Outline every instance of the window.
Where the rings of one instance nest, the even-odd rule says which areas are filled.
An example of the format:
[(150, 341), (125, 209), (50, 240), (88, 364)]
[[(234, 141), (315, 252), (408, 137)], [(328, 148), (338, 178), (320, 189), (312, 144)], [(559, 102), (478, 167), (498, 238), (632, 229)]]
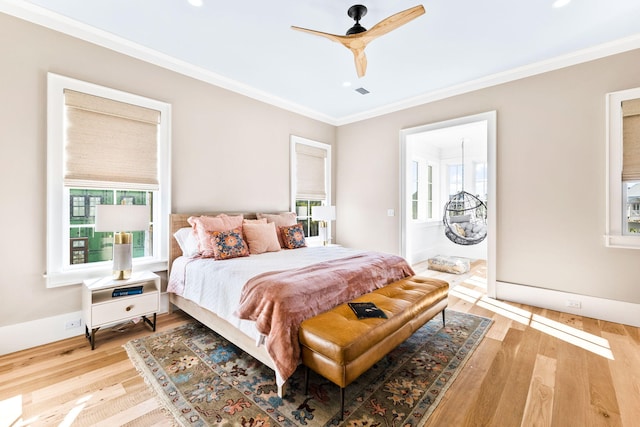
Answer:
[(607, 196), (607, 217), (605, 241), (606, 245), (611, 247), (634, 248), (640, 249), (640, 88), (627, 90), (607, 94), (607, 120), (608, 128), (607, 143), (608, 147)]
[[(312, 220), (313, 206), (331, 206), (331, 146), (326, 144), (291, 135), (291, 191), (292, 199), (291, 204), (295, 211), (299, 222), (303, 224), (305, 235), (310, 242), (320, 241), (318, 222)], [(330, 233), (331, 223), (328, 227)]]
[(47, 287), (53, 287), (79, 283), (84, 279), (110, 274), (113, 243), (112, 233), (101, 233), (94, 230), (96, 206), (100, 204), (141, 204), (149, 206), (150, 224), (148, 231), (134, 232), (134, 269), (165, 270), (168, 251), (167, 231), (170, 202), (170, 183), (169, 170), (171, 109), (169, 104), (49, 73), (48, 78), (47, 264)]
[(427, 210), (426, 215), (427, 213), (427, 219), (433, 219), (434, 217), (433, 213), (434, 197), (433, 169), (433, 165), (427, 165)]
[(488, 183), (487, 174), (487, 162), (474, 162), (474, 183), (475, 191), (474, 195), (484, 202), (487, 202)]
[(457, 164), (455, 165), (448, 165), (448, 192), (449, 196), (455, 195), (463, 189), (463, 164)]
[(433, 211), (434, 188), (433, 187), (433, 171), (434, 167), (426, 161), (422, 159), (418, 159), (411, 162), (411, 193), (412, 219), (422, 221), (429, 220), (434, 218)]
[(626, 234), (640, 236), (640, 225), (640, 181), (627, 181), (623, 183), (625, 192), (624, 200), (626, 201), (626, 215), (627, 223), (624, 230)]
[(414, 160), (411, 165), (411, 189), (412, 219), (416, 220), (419, 219), (419, 205), (420, 201), (419, 192), (420, 183), (419, 174), (420, 176), (419, 169), (420, 165), (418, 161)]

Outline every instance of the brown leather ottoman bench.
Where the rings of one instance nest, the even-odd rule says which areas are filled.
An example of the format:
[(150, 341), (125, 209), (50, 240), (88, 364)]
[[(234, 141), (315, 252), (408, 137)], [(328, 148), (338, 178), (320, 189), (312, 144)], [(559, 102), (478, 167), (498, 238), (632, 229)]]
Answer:
[(408, 277), (356, 298), (352, 302), (372, 302), (386, 314), (387, 318), (375, 318), (359, 319), (346, 303), (303, 321), (299, 330), (299, 339), (301, 346), (302, 362), (306, 367), (305, 390), (308, 384), (308, 372), (309, 368), (339, 386), (341, 390), (341, 417), (344, 411), (344, 388), (409, 337), (418, 329), (440, 312), (445, 322), (445, 309), (448, 304), (448, 283), (442, 280), (414, 276)]

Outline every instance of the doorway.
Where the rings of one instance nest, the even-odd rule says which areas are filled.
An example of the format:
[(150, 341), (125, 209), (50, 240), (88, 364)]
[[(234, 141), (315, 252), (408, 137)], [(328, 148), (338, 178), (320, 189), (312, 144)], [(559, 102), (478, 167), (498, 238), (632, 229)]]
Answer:
[[(423, 261), (436, 255), (444, 255), (486, 260), (487, 272), (487, 296), (495, 297), (496, 171), (496, 111), (488, 112), (420, 126), (401, 131), (401, 199), (400, 203), (401, 253), (411, 264)], [(446, 238), (442, 219), (445, 205), (451, 195), (462, 190), (470, 192), (487, 203), (487, 236), (480, 244), (465, 246), (455, 244)]]

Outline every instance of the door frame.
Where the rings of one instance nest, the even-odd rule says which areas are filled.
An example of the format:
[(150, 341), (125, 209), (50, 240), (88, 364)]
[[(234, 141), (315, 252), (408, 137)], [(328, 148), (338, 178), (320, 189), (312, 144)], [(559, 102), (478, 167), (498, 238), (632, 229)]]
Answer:
[(497, 215), (497, 166), (496, 162), (497, 140), (497, 128), (496, 119), (497, 115), (496, 110), (423, 125), (406, 129), (400, 131), (400, 212), (400, 245), (401, 255), (406, 258), (407, 254), (407, 232), (408, 224), (407, 217), (408, 213), (407, 204), (407, 166), (408, 162), (407, 155), (407, 136), (482, 121), (487, 121), (487, 177), (488, 181), (487, 224), (487, 295), (492, 298), (496, 298), (496, 267), (495, 263), (496, 257)]

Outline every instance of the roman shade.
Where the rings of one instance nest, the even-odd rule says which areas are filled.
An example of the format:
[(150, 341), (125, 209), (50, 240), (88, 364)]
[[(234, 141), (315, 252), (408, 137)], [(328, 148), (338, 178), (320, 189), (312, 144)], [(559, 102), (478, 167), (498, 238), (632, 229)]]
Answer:
[(640, 180), (640, 99), (635, 99), (622, 102), (623, 120), (623, 160), (622, 181), (636, 181)]
[(159, 190), (158, 167), (158, 132), (161, 116), (159, 111), (66, 89), (64, 95), (66, 125), (65, 134), (64, 165), (64, 185), (71, 187), (91, 187), (146, 190), (150, 191)]
[(296, 199), (309, 200), (322, 200), (326, 199), (326, 189), (325, 162), (327, 155), (327, 151), (321, 148), (316, 147), (304, 144), (295, 144), (296, 158)]

